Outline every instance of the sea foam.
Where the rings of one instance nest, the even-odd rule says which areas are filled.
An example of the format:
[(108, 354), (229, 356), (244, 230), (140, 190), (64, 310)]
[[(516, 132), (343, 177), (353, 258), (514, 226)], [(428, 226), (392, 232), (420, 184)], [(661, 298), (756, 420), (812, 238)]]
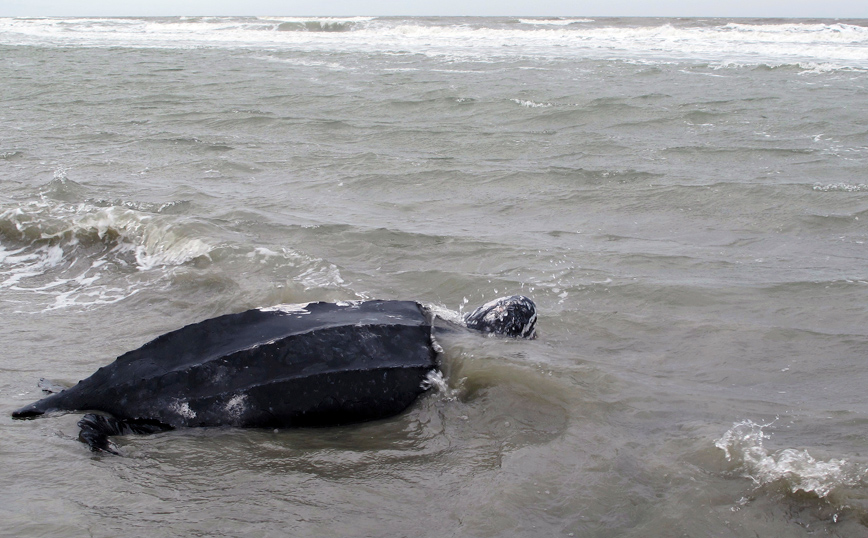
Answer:
[[(9, 240), (9, 245), (0, 247), (0, 288), (43, 295), (53, 300), (47, 310), (73, 306), (82, 307), (117, 302), (138, 292), (142, 286), (166, 278), (168, 270), (209, 254), (213, 246), (196, 236), (175, 218), (143, 212), (121, 206), (100, 207), (91, 203), (71, 204), (45, 199), (21, 204), (0, 211), (0, 233)], [(149, 278), (124, 278), (125, 273), (153, 273)]]
[(725, 67), (764, 66), (821, 66), (825, 69), (868, 69), (868, 27), (842, 23), (826, 24), (802, 22), (759, 24), (734, 23), (723, 20), (716, 25), (684, 23), (626, 24), (618, 19), (520, 19), (518, 24), (505, 24), (502, 19), (456, 18), (431, 19), (356, 17), (339, 18), (259, 17), (219, 17), (215, 18), (123, 19), (24, 19), (0, 18), (0, 44), (49, 46), (194, 48), (203, 47), (332, 52), (354, 51), (391, 54), (420, 54), (452, 60), (493, 61), (503, 57), (582, 58), (649, 62), (690, 61)]
[(838, 487), (858, 485), (867, 470), (841, 459), (817, 460), (805, 450), (790, 448), (773, 451), (764, 446), (764, 441), (771, 437), (763, 431), (772, 424), (759, 424), (749, 420), (737, 422), (714, 445), (724, 451), (727, 460), (735, 463), (744, 476), (760, 486), (778, 483), (784, 485), (791, 493), (802, 492), (816, 495), (822, 498), (826, 497)]

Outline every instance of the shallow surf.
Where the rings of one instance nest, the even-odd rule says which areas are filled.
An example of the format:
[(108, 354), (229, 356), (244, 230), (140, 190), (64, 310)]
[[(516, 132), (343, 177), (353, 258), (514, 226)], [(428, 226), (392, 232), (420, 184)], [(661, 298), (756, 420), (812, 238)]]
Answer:
[[(145, 19), (0, 19), (0, 313), (0, 402), (5, 414), (0, 527), (7, 535), (112, 535), (137, 529), (154, 536), (207, 535), (483, 536), (862, 535), (868, 520), (864, 385), (868, 294), (866, 210), (868, 30), (864, 21), (529, 18), (202, 18)], [(161, 334), (217, 315), (284, 304), (376, 298), (419, 300), (450, 319), (496, 296), (527, 294), (539, 305), (538, 339), (525, 341), (443, 333), (442, 378), (410, 410), (394, 419), (329, 430), (184, 430), (118, 439), (122, 458), (93, 456), (77, 439), (77, 414), (14, 422), (8, 414), (42, 395), (37, 383), (42, 376), (68, 385)]]

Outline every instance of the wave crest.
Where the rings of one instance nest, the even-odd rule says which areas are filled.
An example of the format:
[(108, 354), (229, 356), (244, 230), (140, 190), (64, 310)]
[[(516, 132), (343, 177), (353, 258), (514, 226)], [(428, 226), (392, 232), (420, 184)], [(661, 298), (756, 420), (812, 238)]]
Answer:
[(354, 17), (352, 18), (326, 18), (308, 19), (302, 18), (286, 19), (277, 26), (277, 31), (304, 32), (347, 32), (365, 26), (362, 24), (374, 19), (371, 17)]
[(782, 484), (792, 493), (803, 492), (825, 498), (838, 488), (858, 485), (867, 470), (850, 463), (845, 460), (833, 459), (825, 461), (817, 460), (805, 450), (790, 448), (770, 452), (762, 443), (771, 437), (762, 430), (772, 424), (758, 424), (749, 420), (736, 423), (714, 445), (723, 450), (728, 461), (734, 462), (745, 477), (750, 479), (759, 486), (774, 484)]
[[(155, 268), (176, 267), (201, 258), (207, 258), (214, 247), (200, 238), (195, 224), (181, 222), (166, 216), (148, 213), (122, 206), (99, 207), (90, 203), (74, 204), (51, 202), (42, 200), (19, 205), (0, 212), (0, 289), (43, 294), (55, 298), (49, 309), (78, 305), (106, 304), (121, 300), (137, 292), (141, 288), (118, 274), (146, 273)], [(166, 276), (163, 270), (145, 280), (160, 280)]]
[(38, 248), (46, 245), (59, 248), (68, 254), (73, 254), (76, 249), (84, 248), (103, 247), (118, 256), (132, 252), (138, 270), (147, 270), (157, 266), (182, 264), (209, 253), (213, 247), (192, 234), (193, 229), (183, 230), (171, 220), (121, 206), (99, 207), (91, 204), (61, 205), (44, 202), (32, 202), (0, 213), (0, 234), (14, 241), (22, 242), (29, 247)]
[(646, 63), (697, 62), (720, 68), (755, 66), (796, 66), (812, 72), (868, 69), (868, 27), (853, 24), (797, 22), (779, 23), (747, 23), (692, 21), (651, 22), (647, 24), (626, 24), (618, 19), (606, 20), (554, 18), (520, 19), (509, 25), (496, 18), (460, 18), (290, 17), (228, 17), (224, 18), (28, 19), (0, 18), (0, 44), (15, 45), (110, 47), (114, 46), (183, 48), (194, 47), (249, 47), (281, 50), (331, 52), (417, 53), (440, 58), (484, 61), (516, 55), (529, 58), (594, 58)]

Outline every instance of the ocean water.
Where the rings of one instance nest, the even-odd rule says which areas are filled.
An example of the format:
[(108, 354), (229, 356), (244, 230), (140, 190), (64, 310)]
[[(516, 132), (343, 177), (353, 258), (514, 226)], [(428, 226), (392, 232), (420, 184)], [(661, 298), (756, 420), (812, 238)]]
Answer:
[[(11, 536), (408, 536), (847, 536), (868, 533), (868, 21), (836, 20), (203, 17), (139, 19), (0, 19), (0, 533)], [(41, 396), (40, 377), (68, 385), (166, 331), (213, 316), (284, 303), (374, 298), (419, 300), (449, 318), (499, 295), (525, 293), (539, 304), (539, 338), (528, 342), (458, 333), (442, 336), (444, 382), (394, 419), (342, 428), (280, 431), (205, 429), (118, 438), (122, 457), (94, 456), (77, 439), (77, 413), (16, 422), (8, 414)]]

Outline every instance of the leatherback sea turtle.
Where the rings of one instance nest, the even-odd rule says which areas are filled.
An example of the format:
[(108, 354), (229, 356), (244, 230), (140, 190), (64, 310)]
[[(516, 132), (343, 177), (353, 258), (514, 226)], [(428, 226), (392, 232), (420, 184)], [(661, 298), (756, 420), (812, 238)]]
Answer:
[[(331, 303), (318, 302), (299, 305), (280, 305), (216, 317), (169, 332), (124, 355), (74, 386), (14, 411), (13, 418), (33, 418), (50, 412), (97, 411), (105, 414), (88, 413), (79, 421), (80, 439), (96, 451), (116, 453), (107, 437), (131, 433), (151, 433), (184, 427), (230, 426), (275, 428), (336, 425), (379, 419), (398, 414), (430, 387), (428, 376), (440, 366), (433, 336), (433, 314), (417, 302), (372, 300)], [(535, 337), (536, 307), (531, 300), (520, 295), (492, 300), (463, 318), (463, 326), (484, 332), (527, 338)]]

